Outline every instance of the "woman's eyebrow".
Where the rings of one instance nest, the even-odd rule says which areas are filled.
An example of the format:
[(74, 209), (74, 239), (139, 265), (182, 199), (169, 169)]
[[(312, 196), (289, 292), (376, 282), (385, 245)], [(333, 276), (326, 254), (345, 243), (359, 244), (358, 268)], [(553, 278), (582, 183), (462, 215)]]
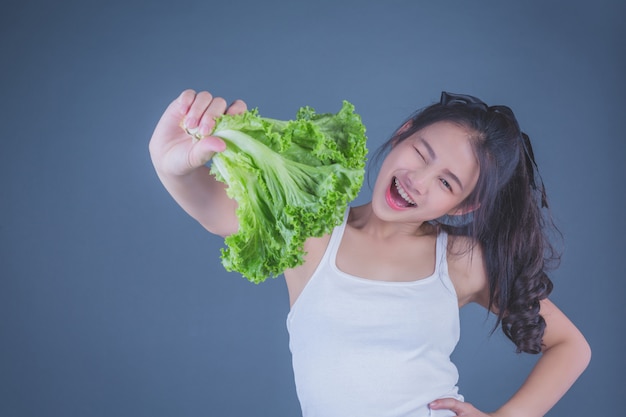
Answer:
[[(422, 137), (419, 137), (419, 139), (423, 144), (426, 149), (429, 156), (432, 160), (436, 160), (437, 156), (430, 144)], [(448, 169), (444, 170), (448, 176), (455, 182), (457, 183), (461, 190), (462, 192), (464, 188), (463, 185), (458, 177)]]

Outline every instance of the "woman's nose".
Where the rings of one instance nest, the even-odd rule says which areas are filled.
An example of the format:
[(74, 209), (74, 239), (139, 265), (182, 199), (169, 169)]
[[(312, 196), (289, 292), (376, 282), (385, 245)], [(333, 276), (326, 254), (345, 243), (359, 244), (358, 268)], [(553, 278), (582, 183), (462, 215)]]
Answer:
[(415, 171), (408, 176), (408, 186), (412, 188), (415, 192), (421, 195), (426, 193), (427, 187), (429, 180), (429, 174), (427, 170), (418, 170), (420, 171)]

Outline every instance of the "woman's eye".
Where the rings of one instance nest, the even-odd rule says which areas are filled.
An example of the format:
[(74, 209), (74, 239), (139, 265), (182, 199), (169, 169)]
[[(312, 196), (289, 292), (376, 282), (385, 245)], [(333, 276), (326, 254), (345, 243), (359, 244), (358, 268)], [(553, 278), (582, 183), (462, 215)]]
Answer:
[(419, 150), (418, 148), (414, 147), (414, 148), (417, 153), (421, 158), (422, 160), (426, 161), (426, 160), (423, 155)]
[(441, 182), (445, 187), (451, 191), (452, 191), (452, 188), (449, 182), (446, 180), (442, 178), (441, 181)]

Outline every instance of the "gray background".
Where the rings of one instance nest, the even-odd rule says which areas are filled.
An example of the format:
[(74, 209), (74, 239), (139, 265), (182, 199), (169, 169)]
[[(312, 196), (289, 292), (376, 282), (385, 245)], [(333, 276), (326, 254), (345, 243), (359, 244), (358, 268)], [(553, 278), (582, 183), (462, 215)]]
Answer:
[[(562, 266), (553, 276), (556, 286), (553, 298), (589, 338), (594, 354), (591, 366), (549, 416), (605, 416), (624, 411), (624, 273), (617, 259), (623, 259), (625, 155), (625, 6), (623, 1), (500, 2), (496, 1), (165, 1), (4, 1), (0, 15), (0, 123), (0, 416), (298, 416), (299, 409), (293, 385), (285, 321), (289, 303), (282, 277), (258, 286), (222, 269), (218, 255), (222, 240), (205, 232), (174, 203), (156, 179), (146, 150), (150, 134), (164, 107), (185, 88), (207, 89), (230, 100), (241, 97), (267, 117), (291, 118), (300, 105), (311, 105), (321, 112), (335, 112), (344, 98), (354, 102), (368, 129), (370, 149), (376, 148), (411, 111), (437, 100), (441, 90), (474, 94), (491, 104), (509, 104), (532, 139), (557, 221), (566, 238)], [(499, 332), (489, 337), (491, 322), (479, 308), (469, 307), (462, 311), (463, 335), (455, 355), (461, 374), (460, 386), (467, 399), (488, 412), (514, 393), (536, 358), (518, 354)], [(365, 187), (357, 203), (367, 201), (369, 188)]]

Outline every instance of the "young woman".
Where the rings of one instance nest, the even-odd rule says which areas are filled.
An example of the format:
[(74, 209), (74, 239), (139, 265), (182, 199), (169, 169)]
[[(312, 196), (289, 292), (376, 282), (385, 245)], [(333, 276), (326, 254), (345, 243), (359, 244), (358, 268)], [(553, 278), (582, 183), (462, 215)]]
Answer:
[[(488, 106), (474, 97), (443, 93), (441, 102), (425, 108), (406, 121), (383, 148), (385, 155), (368, 204), (347, 210), (344, 223), (327, 236), (307, 240), (305, 264), (285, 272), (291, 307), (287, 320), (298, 397), (305, 417), (394, 416), (477, 416), (520, 417), (543, 416), (571, 386), (590, 361), (590, 348), (581, 333), (547, 297), (553, 287), (545, 271), (553, 253), (544, 230), (548, 224), (541, 211), (546, 202), (542, 183), (538, 180), (531, 145), (508, 106)], [(237, 231), (236, 203), (225, 195), (225, 186), (210, 175), (205, 165), (215, 153), (225, 149), (224, 141), (209, 135), (217, 116), (246, 111), (245, 103), (237, 100), (231, 105), (209, 93), (187, 90), (167, 108), (156, 128), (149, 147), (157, 175), (177, 202), (209, 231), (224, 237)], [(449, 358), (459, 338), (459, 308), (474, 301), (496, 314), (503, 330), (520, 351), (542, 354), (523, 386), (495, 412), (483, 413), (464, 400), (456, 388), (458, 373)], [(192, 141), (180, 124), (204, 136), (201, 141)]]

